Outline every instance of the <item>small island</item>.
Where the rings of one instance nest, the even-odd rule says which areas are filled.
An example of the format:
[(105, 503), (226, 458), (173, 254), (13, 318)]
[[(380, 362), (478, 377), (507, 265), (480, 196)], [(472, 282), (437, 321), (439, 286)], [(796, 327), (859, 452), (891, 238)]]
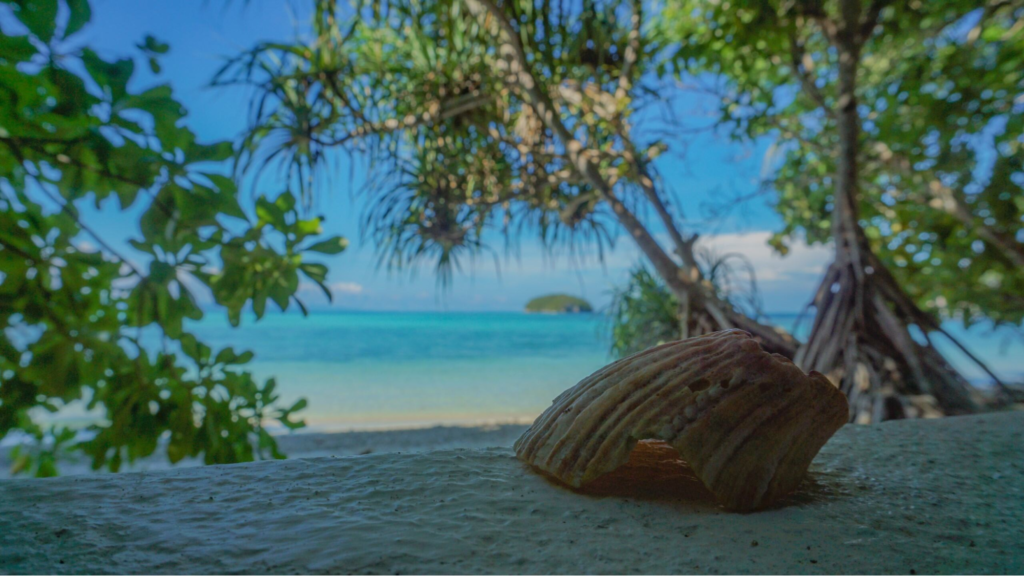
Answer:
[(550, 314), (579, 313), (592, 312), (593, 308), (587, 301), (580, 298), (564, 294), (552, 294), (535, 298), (531, 300), (526, 304), (525, 309), (526, 313), (546, 313)]

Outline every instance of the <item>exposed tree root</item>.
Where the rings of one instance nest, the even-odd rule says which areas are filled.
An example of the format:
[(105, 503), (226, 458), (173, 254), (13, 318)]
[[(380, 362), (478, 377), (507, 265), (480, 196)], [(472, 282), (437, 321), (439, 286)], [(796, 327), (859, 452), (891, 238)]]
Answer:
[[(864, 245), (854, 254), (843, 250), (829, 268), (815, 298), (817, 314), (808, 343), (797, 353), (796, 362), (806, 370), (815, 370), (826, 374), (848, 397), (853, 422), (866, 423), (906, 417), (921, 417), (972, 413), (982, 409), (987, 402), (933, 346), (928, 333), (940, 331), (951, 339), (933, 318), (917, 307), (873, 254)], [(982, 362), (967, 352), (969, 356), (992, 376), (1001, 390), (1006, 388)], [(910, 326), (918, 327), (922, 341), (914, 338)], [(865, 265), (857, 253), (872, 263)], [(966, 348), (954, 340), (955, 344), (966, 352)]]

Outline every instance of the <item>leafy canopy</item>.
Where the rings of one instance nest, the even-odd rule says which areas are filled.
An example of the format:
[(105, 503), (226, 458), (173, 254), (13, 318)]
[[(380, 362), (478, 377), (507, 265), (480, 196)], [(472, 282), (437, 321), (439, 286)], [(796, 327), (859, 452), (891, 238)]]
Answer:
[[(269, 300), (283, 310), (294, 302), (301, 275), (325, 287), (326, 266), (304, 260), (307, 251), (335, 254), (346, 248), (343, 238), (320, 239), (320, 218), (301, 218), (291, 194), (256, 200), (254, 217), (240, 206), (235, 182), (218, 171), (218, 165), (234, 156), (230, 142), (200, 143), (184, 124), (185, 111), (165, 84), (137, 92), (132, 84), (136, 64), (130, 59), (109, 60), (69, 38), (87, 24), (91, 14), (88, 0), (3, 0), (0, 10), (0, 280), (0, 438), (18, 429), (33, 436), (49, 448), (16, 448), (14, 471), (31, 470), (42, 476), (56, 474), (55, 453), (66, 446), (85, 452), (94, 467), (117, 471), (123, 462), (150, 455), (163, 445), (171, 462), (199, 456), (207, 463), (227, 463), (282, 456), (264, 425), (303, 426), (294, 416), (306, 402), (281, 407), (273, 379), (260, 383), (241, 368), (253, 353), (212, 349), (186, 330), (185, 322), (204, 316), (192, 292), (209, 291), (237, 326), (247, 305), (261, 318)], [(124, 209), (145, 206), (130, 255), (119, 253), (80, 217), (79, 206), (88, 201), (98, 206), (109, 198)], [(57, 412), (72, 403), (84, 404), (100, 420), (83, 431), (41, 424), (40, 411)], [(148, 36), (138, 47), (154, 72), (167, 46)]]
[[(960, 0), (893, 2), (876, 0), (865, 9), (879, 14), (879, 24), (868, 31), (860, 66), (857, 99), (863, 128), (859, 177), (861, 222), (874, 250), (923, 309), (971, 323), (984, 318), (1018, 326), (1024, 318), (1024, 129), (1024, 3), (1017, 1), (976, 2)], [(667, 2), (660, 32), (664, 42), (680, 41), (675, 60), (680, 71), (715, 79), (712, 89), (721, 95), (721, 122), (739, 140), (770, 136), (777, 142), (768, 161), (775, 171), (764, 188), (778, 193), (776, 206), (785, 223), (772, 244), (783, 253), (797, 234), (817, 243), (829, 240), (838, 134), (835, 117), (827, 111), (836, 109), (838, 68), (836, 53), (829, 48), (828, 22), (835, 21), (835, 2), (768, 2), (749, 0), (714, 2), (675, 0)]]
[[(253, 103), (254, 127), (247, 140), (245, 166), (256, 171), (274, 165), (287, 169), (308, 194), (336, 149), (368, 158), (371, 174), (366, 188), (374, 193), (364, 217), (364, 231), (378, 246), (381, 266), (396, 269), (432, 261), (445, 281), (463, 260), (489, 251), (485, 230), (498, 231), (511, 249), (524, 231), (537, 232), (546, 247), (595, 247), (599, 254), (612, 243), (617, 224), (597, 190), (570, 165), (561, 142), (535, 113), (514, 78), (514, 68), (493, 29), (494, 20), (479, 3), (441, 1), (346, 2), (316, 1), (315, 38), (310, 42), (260, 44), (225, 67), (215, 83), (255, 85), (259, 94)], [(636, 145), (630, 134), (633, 113), (659, 98), (645, 83), (655, 50), (637, 37), (643, 53), (629, 65), (625, 64), (633, 7), (613, 0), (578, 3), (514, 0), (501, 2), (501, 10), (516, 27), (548, 96), (560, 103), (559, 113), (577, 140), (594, 153), (603, 175), (631, 204), (637, 202), (639, 171), (664, 149), (657, 140)]]

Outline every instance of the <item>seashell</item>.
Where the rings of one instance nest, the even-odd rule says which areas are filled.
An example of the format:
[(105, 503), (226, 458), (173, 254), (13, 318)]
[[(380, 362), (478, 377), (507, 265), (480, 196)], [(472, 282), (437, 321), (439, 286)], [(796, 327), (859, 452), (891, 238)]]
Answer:
[(805, 373), (784, 356), (764, 352), (748, 332), (729, 330), (664, 344), (609, 364), (559, 395), (514, 445), (518, 458), (576, 489), (626, 463), (638, 440), (661, 440), (673, 446), (720, 502), (728, 508), (741, 511), (761, 508), (794, 489), (825, 442), (848, 421), (847, 398), (819, 372)]

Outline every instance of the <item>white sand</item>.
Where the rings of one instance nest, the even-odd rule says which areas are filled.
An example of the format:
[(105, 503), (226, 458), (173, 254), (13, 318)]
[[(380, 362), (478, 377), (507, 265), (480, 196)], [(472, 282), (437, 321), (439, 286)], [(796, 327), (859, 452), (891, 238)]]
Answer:
[(823, 449), (803, 487), (781, 507), (742, 516), (721, 511), (681, 473), (669, 481), (653, 479), (602, 497), (576, 494), (525, 470), (507, 447), (310, 459), (111, 475), (72, 476), (48, 480), (0, 480), (0, 572), (171, 572), (544, 573), (788, 572), (835, 573), (1024, 573), (1024, 412), (930, 421), (904, 421), (866, 427), (847, 426)]
[[(496, 423), (498, 424), (460, 426), (456, 425), (392, 430), (357, 431), (324, 433), (301, 431), (297, 433), (287, 433), (277, 436), (278, 447), (291, 459), (302, 458), (363, 455), (378, 453), (407, 453), (446, 449), (512, 446), (514, 442), (528, 427), (524, 424)], [(153, 456), (123, 465), (121, 472), (149, 472), (172, 468), (163, 448), (159, 448)], [(60, 475), (96, 474), (92, 470), (88, 458), (78, 451), (63, 455), (58, 462)], [(8, 447), (0, 446), (0, 479), (9, 477), (10, 462)], [(173, 466), (178, 468), (202, 465), (202, 459), (184, 459)]]

